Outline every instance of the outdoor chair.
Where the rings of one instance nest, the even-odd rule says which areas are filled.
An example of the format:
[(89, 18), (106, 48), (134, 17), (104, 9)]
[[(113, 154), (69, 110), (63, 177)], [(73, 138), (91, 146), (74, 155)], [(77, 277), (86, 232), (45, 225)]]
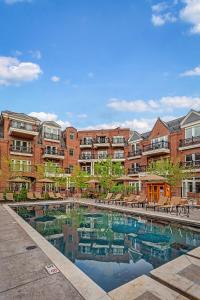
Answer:
[(63, 199), (63, 195), (62, 197), (61, 193), (57, 192), (56, 194), (55, 192), (55, 199)]
[(122, 197), (122, 194), (121, 193), (117, 193), (119, 194), (115, 194), (117, 195), (113, 198), (107, 201), (109, 205), (111, 202), (112, 204), (116, 204), (117, 206), (117, 202), (119, 202)]
[(124, 197), (122, 200), (116, 201), (116, 203), (123, 206), (127, 206), (128, 204), (134, 202), (132, 201), (136, 201), (135, 200), (136, 195), (132, 194), (127, 197)]
[(167, 197), (160, 197), (160, 198), (157, 203), (152, 203), (154, 202), (148, 203), (146, 205), (146, 210), (149, 208), (153, 208), (155, 212), (156, 207), (157, 208), (162, 207), (165, 205), (167, 205), (168, 199)]
[(4, 201), (5, 200), (4, 197), (4, 193), (0, 193), (0, 201)]
[(13, 193), (6, 193), (6, 200), (10, 201), (14, 201)]
[(167, 211), (168, 214), (168, 212), (172, 213), (174, 212), (174, 208), (177, 215), (179, 214), (178, 209), (179, 207), (183, 209), (188, 208), (188, 215), (189, 213), (189, 205), (187, 204), (185, 204), (185, 199), (183, 199), (180, 197), (173, 197), (172, 199), (171, 197), (171, 202), (168, 204), (162, 206), (162, 205), (157, 208), (159, 209), (163, 209)]
[(27, 200), (36, 200), (35, 196), (34, 196), (33, 192), (28, 192), (27, 195)]
[(131, 206), (132, 207), (136, 205), (139, 207), (141, 204), (142, 208), (146, 202), (146, 196), (143, 194), (139, 195), (136, 195), (135, 200), (136, 201), (131, 201), (133, 202), (129, 203)]
[(36, 199), (39, 200), (44, 200), (44, 199), (43, 195), (39, 192), (35, 192), (34, 194)]
[(100, 198), (95, 200), (95, 202), (103, 203), (104, 202), (108, 201), (112, 198), (113, 194), (114, 193), (108, 193), (105, 199), (100, 199)]

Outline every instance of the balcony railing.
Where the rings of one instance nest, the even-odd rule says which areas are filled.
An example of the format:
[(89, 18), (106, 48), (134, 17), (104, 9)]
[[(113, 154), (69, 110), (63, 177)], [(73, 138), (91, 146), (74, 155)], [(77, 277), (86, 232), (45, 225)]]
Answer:
[(60, 140), (60, 135), (55, 134), (51, 133), (44, 132), (44, 138), (54, 140), (58, 140), (56, 141)]
[(147, 167), (145, 166), (139, 166), (134, 168), (128, 169), (128, 175), (135, 174), (137, 174), (141, 172), (145, 172)]
[(80, 140), (80, 145), (85, 145), (83, 146), (92, 145), (93, 144), (93, 140), (92, 139), (90, 140), (82, 139), (84, 140)]
[(126, 144), (126, 139), (125, 138), (121, 138), (117, 139), (118, 138), (112, 138), (111, 142), (112, 140), (112, 144), (117, 144), (115, 145), (120, 144)]
[(128, 153), (128, 157), (132, 157), (139, 156), (142, 154), (142, 150), (140, 149), (137, 150), (132, 152), (130, 152)]
[(118, 153), (113, 155), (113, 159), (124, 159), (125, 157), (123, 153)]
[(94, 139), (93, 142), (95, 144), (105, 144), (110, 143), (110, 139), (106, 137), (104, 138), (103, 138), (98, 137)]
[(125, 158), (124, 154), (120, 153), (116, 153), (118, 154), (109, 155), (111, 154), (82, 154), (79, 156), (79, 160), (85, 160), (100, 159), (100, 160), (103, 159), (111, 158), (112, 159), (123, 159)]
[(60, 156), (64, 156), (64, 150), (56, 150), (56, 151), (52, 149), (46, 149), (48, 148), (44, 149), (44, 150), (43, 154), (46, 155), (51, 155)]
[(194, 160), (192, 161), (183, 161), (180, 163), (181, 165), (182, 166), (189, 169), (192, 168), (190, 169), (195, 168), (200, 168), (200, 160)]
[(179, 147), (184, 147), (197, 144), (200, 144), (200, 136), (196, 136), (198, 137), (193, 137), (185, 139), (181, 139), (179, 142)]
[(11, 125), (10, 127), (12, 128), (24, 130), (29, 131), (33, 131), (38, 132), (38, 128), (33, 127), (31, 124), (23, 123), (18, 123), (14, 121), (10, 123), (12, 124)]
[(10, 171), (13, 172), (18, 172), (31, 173), (35, 171), (35, 166), (30, 165), (14, 164), (10, 164)]
[(33, 149), (31, 147), (27, 147), (21, 146), (11, 145), (10, 147), (10, 151), (13, 152), (20, 153), (31, 154), (33, 153)]
[(162, 142), (158, 142), (150, 144), (143, 146), (143, 152), (152, 151), (160, 149), (169, 149), (170, 144), (168, 143), (170, 142), (164, 141), (160, 141)]

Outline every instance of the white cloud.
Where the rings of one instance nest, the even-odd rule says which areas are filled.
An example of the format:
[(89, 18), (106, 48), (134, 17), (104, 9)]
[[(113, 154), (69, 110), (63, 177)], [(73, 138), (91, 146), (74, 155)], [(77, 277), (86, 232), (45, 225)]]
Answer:
[(162, 26), (167, 23), (172, 23), (176, 22), (177, 18), (172, 14), (169, 11), (168, 13), (157, 15), (153, 14), (151, 20), (153, 25), (156, 26)]
[(82, 119), (86, 119), (87, 118), (87, 114), (83, 113), (84, 114), (79, 114), (78, 113), (77, 118)]
[(152, 11), (156, 13), (159, 13), (167, 9), (168, 7), (167, 3), (165, 2), (161, 2), (152, 6)]
[(38, 112), (31, 112), (29, 115), (33, 117), (35, 117), (42, 121), (42, 122), (45, 121), (54, 121), (59, 124), (62, 128), (63, 129), (64, 129), (69, 126), (71, 126), (71, 123), (68, 121), (64, 121), (59, 119), (57, 115), (54, 113)]
[(185, 108), (200, 109), (200, 97), (178, 96), (170, 96), (166, 97), (163, 97), (157, 100), (152, 99), (147, 101), (141, 100), (132, 100), (132, 101), (116, 99), (112, 99), (108, 101), (107, 106), (112, 109), (116, 111), (127, 112), (146, 112), (151, 111), (162, 112), (167, 110), (168, 111), (172, 110), (174, 108)]
[(107, 129), (114, 129), (118, 127), (125, 128), (129, 128), (135, 130), (142, 133), (148, 131), (153, 128), (152, 127), (156, 120), (157, 119), (144, 119), (143, 118), (139, 119), (127, 120), (123, 122), (118, 122), (104, 123), (86, 127), (81, 129), (82, 130), (88, 130)]
[(185, 77), (190, 76), (188, 77), (193, 76), (200, 76), (200, 66), (195, 67), (194, 69), (190, 70), (188, 70), (180, 74), (180, 76)]
[(26, 3), (30, 3), (33, 1), (31, 0), (4, 0), (5, 3), (10, 5), (18, 3), (24, 3), (22, 2)]
[(15, 56), (21, 56), (23, 54), (22, 51), (16, 50), (13, 52), (14, 57)]
[(200, 0), (184, 0), (182, 1), (186, 4), (185, 6), (180, 12), (180, 18), (184, 21), (191, 24), (192, 26), (191, 30), (189, 31), (193, 34), (200, 34)]
[(51, 81), (55, 82), (55, 83), (60, 81), (60, 77), (56, 76), (52, 76), (51, 79)]
[(89, 78), (93, 78), (94, 77), (94, 73), (93, 72), (89, 72), (88, 75)]
[(139, 112), (150, 111), (159, 107), (155, 100), (151, 100), (147, 101), (141, 100), (134, 100), (130, 101), (126, 100), (121, 100), (114, 98), (109, 100), (107, 106), (117, 111), (132, 112)]
[(40, 60), (42, 58), (42, 54), (40, 50), (30, 50), (29, 53), (31, 54), (32, 58)]
[(42, 71), (39, 65), (31, 62), (20, 62), (17, 58), (0, 56), (0, 85), (6, 85), (4, 86), (11, 85), (18, 85), (24, 82), (28, 81), (32, 81), (38, 78)]

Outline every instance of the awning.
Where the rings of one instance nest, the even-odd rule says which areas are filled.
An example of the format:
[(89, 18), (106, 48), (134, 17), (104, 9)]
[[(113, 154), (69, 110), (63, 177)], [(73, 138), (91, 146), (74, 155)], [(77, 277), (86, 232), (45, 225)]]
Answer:
[(167, 181), (165, 177), (155, 174), (146, 174), (148, 175), (140, 176), (140, 180), (142, 181), (146, 181), (153, 182), (155, 181), (160, 182), (158, 181), (162, 182), (166, 182)]
[(44, 179), (39, 179), (38, 182), (43, 183), (55, 183), (55, 181), (51, 179), (47, 178), (42, 178)]
[(86, 182), (88, 184), (98, 184), (99, 182), (100, 181), (96, 179), (92, 179)]
[(25, 178), (21, 177), (17, 177), (15, 178), (10, 178), (12, 179), (8, 180), (9, 182), (20, 183), (27, 183), (31, 182), (31, 181)]
[(119, 177), (113, 180), (116, 181), (135, 181), (135, 179), (129, 176), (124, 175), (124, 176)]

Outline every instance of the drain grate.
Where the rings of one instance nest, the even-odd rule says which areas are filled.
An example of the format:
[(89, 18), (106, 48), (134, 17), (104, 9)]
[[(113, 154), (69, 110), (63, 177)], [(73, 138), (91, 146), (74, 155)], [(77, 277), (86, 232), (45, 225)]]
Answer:
[(35, 245), (30, 245), (32, 246), (28, 246), (27, 245), (26, 250), (32, 250), (37, 248), (37, 246)]

